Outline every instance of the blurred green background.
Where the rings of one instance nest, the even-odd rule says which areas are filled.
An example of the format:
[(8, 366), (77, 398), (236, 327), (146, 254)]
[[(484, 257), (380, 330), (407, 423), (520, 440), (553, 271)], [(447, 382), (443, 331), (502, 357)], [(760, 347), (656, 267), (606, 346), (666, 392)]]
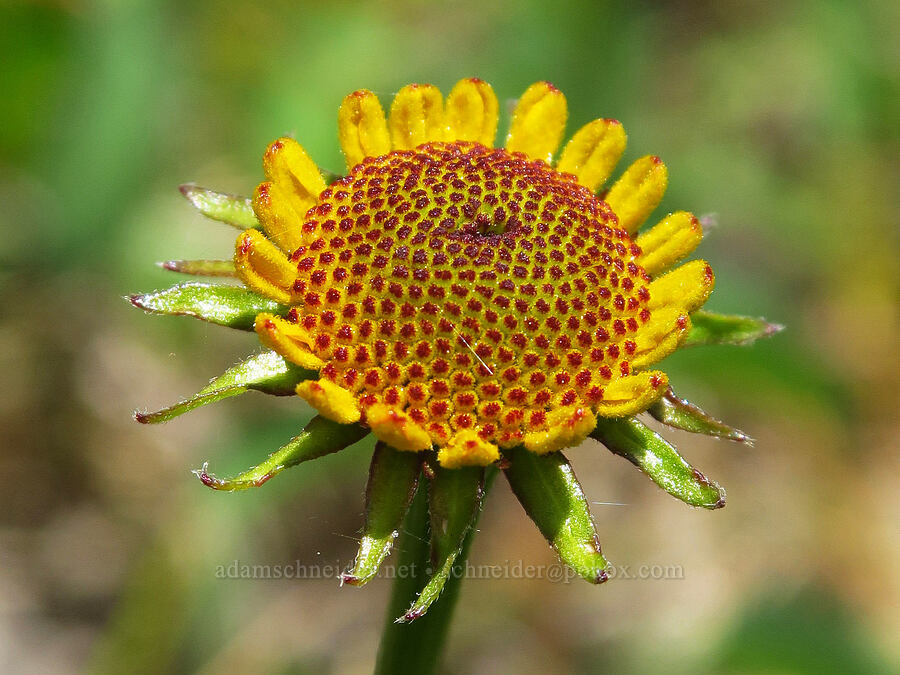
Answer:
[[(670, 188), (661, 209), (715, 213), (719, 224), (698, 251), (716, 268), (718, 285), (708, 308), (767, 317), (787, 325), (785, 333), (751, 348), (717, 347), (680, 352), (664, 364), (679, 391), (757, 438), (753, 449), (672, 432), (683, 454), (728, 488), (729, 507), (717, 512), (693, 511), (659, 491), (629, 465), (591, 442), (570, 454), (590, 498), (609, 558), (622, 565), (680, 565), (683, 579), (614, 580), (600, 588), (530, 579), (472, 580), (464, 586), (446, 662), (452, 672), (886, 672), (900, 668), (900, 522), (897, 334), (900, 87), (900, 4), (888, 1), (673, 2), (575, 1), (210, 2), (72, 0), (5, 4), (0, 9), (0, 298), (0, 476), (0, 669), (4, 672), (367, 672), (371, 667), (390, 584), (382, 578), (360, 591), (328, 581), (217, 580), (216, 565), (349, 563), (361, 522), (368, 449), (362, 446), (289, 472), (252, 493), (222, 494), (205, 490), (188, 471), (206, 460), (222, 475), (253, 465), (296, 432), (311, 414), (300, 402), (252, 394), (201, 410), (162, 427), (142, 428), (130, 421), (133, 408), (157, 408), (192, 393), (256, 346), (255, 338), (184, 319), (146, 317), (122, 300), (126, 293), (164, 287), (181, 279), (153, 265), (168, 258), (228, 257), (236, 231), (196, 215), (175, 188), (189, 181), (247, 195), (261, 178), (260, 155), (272, 138), (293, 133), (324, 168), (341, 170), (334, 118), (343, 94), (363, 86), (389, 98), (405, 82), (432, 82), (447, 91), (458, 78), (475, 75), (491, 82), (502, 101), (512, 100), (536, 79), (552, 80), (570, 102), (570, 131), (598, 116), (622, 119), (630, 137), (626, 159), (659, 153), (670, 167)], [(501, 481), (490, 496), (472, 554), (475, 564), (552, 564), (555, 558)]]

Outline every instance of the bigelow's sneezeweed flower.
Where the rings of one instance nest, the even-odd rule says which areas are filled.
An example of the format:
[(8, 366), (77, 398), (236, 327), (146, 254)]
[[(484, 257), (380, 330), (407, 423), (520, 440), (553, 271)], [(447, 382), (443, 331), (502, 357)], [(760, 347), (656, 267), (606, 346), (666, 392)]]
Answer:
[(748, 438), (677, 397), (656, 364), (681, 345), (717, 342), (745, 343), (778, 329), (760, 320), (701, 312), (714, 285), (713, 269), (701, 259), (679, 264), (702, 241), (703, 229), (695, 216), (679, 210), (638, 233), (666, 191), (667, 169), (658, 157), (646, 156), (633, 163), (607, 190), (601, 190), (625, 148), (626, 134), (617, 120), (597, 119), (578, 130), (555, 160), (567, 117), (565, 96), (548, 82), (531, 85), (515, 107), (504, 147), (494, 148), (499, 106), (490, 86), (476, 78), (459, 81), (446, 99), (431, 85), (409, 85), (396, 94), (387, 117), (375, 95), (362, 89), (346, 97), (338, 113), (339, 139), (349, 168), (345, 177), (325, 177), (295, 140), (281, 137), (264, 154), (265, 178), (250, 201), (187, 185), (182, 191), (205, 215), (242, 227), (232, 261), (170, 261), (163, 266), (186, 274), (236, 276), (243, 285), (183, 284), (161, 292), (131, 297), (136, 306), (158, 313), (185, 314), (256, 333), (266, 350), (229, 370), (193, 398), (157, 413), (138, 413), (139, 422), (164, 421), (200, 405), (252, 389), (278, 395), (297, 394), (320, 413), (301, 434), (256, 467), (235, 478), (220, 479), (203, 469), (197, 475), (210, 487), (232, 491), (260, 485), (286, 467), (345, 448), (371, 432), (378, 440), (371, 465), (366, 521), (358, 558), (343, 580), (360, 585), (372, 578), (389, 552), (422, 474), (428, 478), (435, 566), (433, 577), (403, 619), (416, 619), (437, 598), (481, 506), (486, 466), (500, 466), (522, 505), (565, 562), (594, 584), (608, 576), (588, 506), (563, 451), (592, 437), (634, 463), (666, 491), (693, 506), (723, 507), (724, 491), (691, 466), (666, 441), (633, 416), (645, 412), (671, 426), (742, 441)]

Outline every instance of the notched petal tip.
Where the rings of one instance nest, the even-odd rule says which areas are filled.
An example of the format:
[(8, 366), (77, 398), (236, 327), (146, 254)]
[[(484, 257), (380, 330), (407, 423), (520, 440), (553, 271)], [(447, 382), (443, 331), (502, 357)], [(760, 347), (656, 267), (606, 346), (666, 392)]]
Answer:
[(604, 398), (596, 406), (597, 417), (614, 418), (624, 418), (644, 411), (663, 395), (668, 385), (668, 377), (663, 371), (647, 371), (619, 378), (608, 385), (604, 393)]
[(676, 308), (681, 311), (688, 312), (693, 312), (701, 307), (709, 297), (715, 287), (715, 275), (710, 265), (705, 260), (697, 259), (684, 264), (652, 281), (649, 286), (650, 298), (648, 306), (651, 311), (666, 308)]
[(374, 435), (389, 445), (399, 450), (410, 451), (419, 451), (431, 448), (432, 444), (431, 438), (427, 431), (406, 414), (397, 409), (384, 404), (375, 404), (366, 409), (365, 423), (371, 428)]
[(605, 196), (605, 200), (615, 212), (620, 226), (630, 234), (634, 234), (660, 202), (667, 188), (668, 178), (666, 166), (659, 157), (648, 155), (634, 162), (613, 185)]
[(565, 127), (567, 116), (567, 102), (562, 92), (549, 82), (537, 82), (529, 87), (519, 100), (513, 112), (511, 124), (506, 143), (506, 149), (512, 152), (521, 152), (534, 159), (539, 159), (549, 163), (559, 146)]
[(642, 252), (638, 262), (649, 274), (656, 275), (668, 269), (692, 252), (702, 242), (704, 230), (700, 222), (693, 214), (684, 211), (680, 211), (669, 215), (652, 228), (637, 237), (636, 242)]
[(291, 362), (309, 370), (318, 370), (324, 365), (324, 361), (314, 354), (311, 348), (312, 338), (302, 325), (290, 322), (281, 317), (268, 313), (260, 313), (255, 317), (254, 328), (262, 343)]
[(573, 447), (584, 441), (596, 425), (596, 416), (588, 407), (564, 408), (551, 412), (548, 417), (548, 429), (544, 431), (526, 433), (523, 440), (524, 446), (530, 451), (537, 454), (545, 454), (558, 451), (568, 447)]
[(234, 264), (237, 275), (246, 285), (265, 296), (286, 304), (293, 298), (291, 292), (297, 273), (296, 266), (292, 264), (284, 252), (260, 232), (252, 229), (243, 232), (235, 242)]
[(320, 380), (309, 380), (299, 383), (296, 389), (296, 393), (326, 418), (342, 424), (350, 424), (360, 421), (361, 412), (355, 397), (352, 393), (328, 380), (322, 379)]
[(338, 129), (339, 141), (349, 170), (367, 157), (377, 157), (388, 153), (391, 149), (390, 136), (384, 111), (376, 95), (369, 90), (358, 90), (345, 97), (338, 112)]
[(607, 180), (624, 151), (627, 139), (623, 126), (617, 120), (605, 119), (598, 119), (582, 127), (566, 145), (560, 158), (557, 168), (560, 171), (574, 174), (582, 184), (594, 192)]
[(498, 447), (494, 444), (483, 440), (475, 430), (465, 429), (457, 432), (448, 443), (439, 449), (438, 460), (442, 467), (448, 469), (455, 469), (468, 466), (487, 466), (499, 460), (500, 456)]
[(443, 141), (446, 136), (445, 118), (442, 94), (438, 88), (429, 84), (412, 84), (404, 87), (397, 93), (392, 103), (388, 122), (393, 150), (410, 150), (428, 141)]
[(467, 78), (459, 81), (448, 95), (445, 108), (446, 122), (448, 129), (448, 141), (474, 141), (490, 147), (494, 142), (498, 121), (498, 103), (497, 98), (489, 84), (477, 78)]

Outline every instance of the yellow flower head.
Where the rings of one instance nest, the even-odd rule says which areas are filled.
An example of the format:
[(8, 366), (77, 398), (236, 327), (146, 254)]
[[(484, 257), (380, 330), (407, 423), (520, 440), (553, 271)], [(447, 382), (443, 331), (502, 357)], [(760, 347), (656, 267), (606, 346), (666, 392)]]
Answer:
[(247, 229), (237, 239), (234, 263), (245, 285), (289, 309), (258, 314), (253, 325), (263, 343), (294, 364), (319, 372), (318, 379), (301, 382), (295, 390), (325, 417), (344, 424), (362, 422), (380, 439), (401, 450), (419, 451), (436, 446), (442, 466), (488, 465), (500, 458), (500, 449), (521, 445), (540, 455), (578, 444), (596, 427), (598, 417), (624, 417), (646, 410), (667, 391), (666, 374), (650, 368), (676, 348), (690, 327), (689, 315), (704, 303), (713, 287), (713, 270), (701, 260), (666, 271), (696, 247), (703, 235), (697, 219), (685, 211), (672, 214), (638, 237), (636, 232), (660, 201), (667, 184), (666, 166), (654, 155), (639, 159), (606, 191), (598, 194), (625, 148), (626, 134), (617, 120), (598, 119), (579, 129), (554, 161), (568, 114), (563, 94), (545, 81), (531, 85), (518, 102), (504, 146), (494, 148), (499, 106), (490, 85), (474, 78), (460, 81), (445, 99), (432, 85), (409, 85), (396, 94), (387, 117), (374, 94), (363, 89), (346, 96), (338, 114), (339, 135), (349, 173), (328, 186), (302, 147), (289, 137), (274, 141), (263, 156), (266, 181), (258, 186), (252, 204), (262, 229)]
[(300, 433), (256, 466), (234, 477), (218, 478), (204, 466), (195, 473), (210, 488), (230, 491), (257, 488), (285, 469), (349, 447), (372, 433), (377, 436), (366, 486), (365, 522), (355, 563), (340, 577), (348, 585), (363, 585), (376, 576), (401, 530), (432, 540), (411, 604), (399, 621), (417, 621), (439, 597), (467, 546), (492, 477), (502, 472), (526, 512), (569, 568), (594, 585), (609, 578), (588, 502), (563, 450), (591, 437), (634, 464), (665, 491), (689, 505), (717, 509), (725, 505), (725, 490), (685, 460), (670, 443), (634, 416), (645, 411), (667, 426), (742, 442), (750, 438), (679, 397), (670, 389), (666, 375), (652, 367), (681, 344), (746, 344), (781, 328), (762, 320), (700, 311), (714, 284), (709, 264), (696, 260), (671, 269), (700, 243), (703, 228), (690, 213), (676, 211), (639, 235), (638, 230), (658, 204), (668, 183), (665, 166), (655, 155), (638, 159), (606, 191), (600, 191), (624, 151), (626, 136), (617, 120), (597, 119), (578, 130), (556, 158), (566, 119), (566, 98), (549, 83), (533, 84), (518, 101), (503, 148), (493, 147), (498, 123), (498, 101), (487, 83), (471, 78), (458, 83), (446, 99), (430, 84), (403, 87), (386, 115), (375, 95), (362, 89), (344, 98), (337, 125), (349, 172), (329, 183), (297, 142), (285, 137), (272, 142), (264, 156), (265, 179), (250, 200), (188, 185), (181, 190), (203, 214), (245, 229), (238, 238), (233, 260), (169, 260), (164, 268), (197, 276), (239, 276), (244, 286), (192, 282), (129, 298), (134, 305), (155, 313), (189, 315), (237, 329), (254, 330), (267, 349), (235, 365), (189, 399), (155, 412), (135, 414), (140, 423), (164, 422), (197, 407), (252, 390), (275, 395), (298, 394), (319, 412)]

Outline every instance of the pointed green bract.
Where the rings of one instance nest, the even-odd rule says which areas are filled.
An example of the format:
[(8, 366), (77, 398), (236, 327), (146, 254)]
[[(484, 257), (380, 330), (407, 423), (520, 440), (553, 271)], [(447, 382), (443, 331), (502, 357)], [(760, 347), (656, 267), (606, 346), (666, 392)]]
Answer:
[(643, 471), (660, 487), (673, 496), (690, 505), (713, 509), (725, 506), (725, 491), (682, 458), (674, 447), (640, 421), (632, 417), (619, 419), (599, 418), (597, 426), (590, 435), (605, 445), (610, 451), (627, 459)]
[(251, 199), (218, 192), (192, 184), (186, 184), (179, 187), (182, 193), (198, 211), (207, 217), (233, 226), (239, 229), (258, 228), (259, 224), (252, 207)]
[(755, 318), (736, 315), (724, 315), (700, 310), (691, 314), (691, 327), (681, 346), (689, 346), (719, 344), (745, 345), (753, 343), (755, 340), (773, 335), (784, 329), (783, 325), (768, 322), (761, 318)]
[(484, 469), (480, 467), (468, 467), (456, 469), (444, 469), (433, 459), (426, 463), (425, 472), (429, 480), (429, 503), (433, 570), (431, 577), (415, 601), (403, 616), (397, 619), (398, 622), (409, 622), (421, 617), (439, 596), (453, 569), (453, 565), (463, 546), (466, 536), (479, 514), (484, 494)]
[(358, 553), (353, 568), (342, 575), (342, 582), (353, 585), (362, 586), (374, 577), (382, 563), (389, 554), (401, 527), (416, 489), (421, 471), (421, 454), (399, 451), (382, 442), (376, 444), (371, 464), (366, 492), (366, 520)]
[(274, 395), (290, 395), (295, 393), (296, 386), (301, 381), (317, 377), (317, 373), (299, 367), (289, 362), (273, 351), (267, 351), (251, 357), (232, 367), (191, 398), (174, 405), (155, 412), (135, 413), (134, 417), (139, 423), (152, 424), (165, 422), (201, 406), (233, 396), (241, 394), (251, 389)]
[(194, 472), (204, 484), (216, 490), (229, 491), (239, 491), (260, 486), (285, 469), (347, 448), (368, 435), (369, 430), (357, 424), (342, 424), (317, 416), (311, 420), (301, 433), (284, 446), (270, 455), (264, 462), (232, 478), (219, 478), (209, 473), (206, 464)]
[(586, 498), (570, 464), (561, 452), (538, 455), (520, 447), (504, 450), (504, 457), (510, 462), (503, 471), (513, 491), (526, 512), (558, 554), (562, 561), (591, 583), (602, 583), (608, 579), (608, 563), (602, 554), (599, 540)]
[(131, 303), (137, 307), (153, 313), (171, 315), (191, 316), (212, 323), (242, 330), (252, 330), (256, 315), (263, 312), (278, 314), (284, 313), (288, 308), (274, 301), (263, 297), (243, 287), (205, 284), (196, 282), (187, 282), (164, 290), (151, 293), (130, 296)]
[(170, 260), (158, 264), (164, 269), (184, 274), (199, 276), (232, 277), (236, 276), (234, 264), (232, 260)]
[(671, 427), (687, 431), (726, 439), (752, 445), (753, 439), (745, 433), (714, 418), (697, 406), (677, 396), (671, 386), (658, 401), (649, 408), (647, 412), (657, 420)]

